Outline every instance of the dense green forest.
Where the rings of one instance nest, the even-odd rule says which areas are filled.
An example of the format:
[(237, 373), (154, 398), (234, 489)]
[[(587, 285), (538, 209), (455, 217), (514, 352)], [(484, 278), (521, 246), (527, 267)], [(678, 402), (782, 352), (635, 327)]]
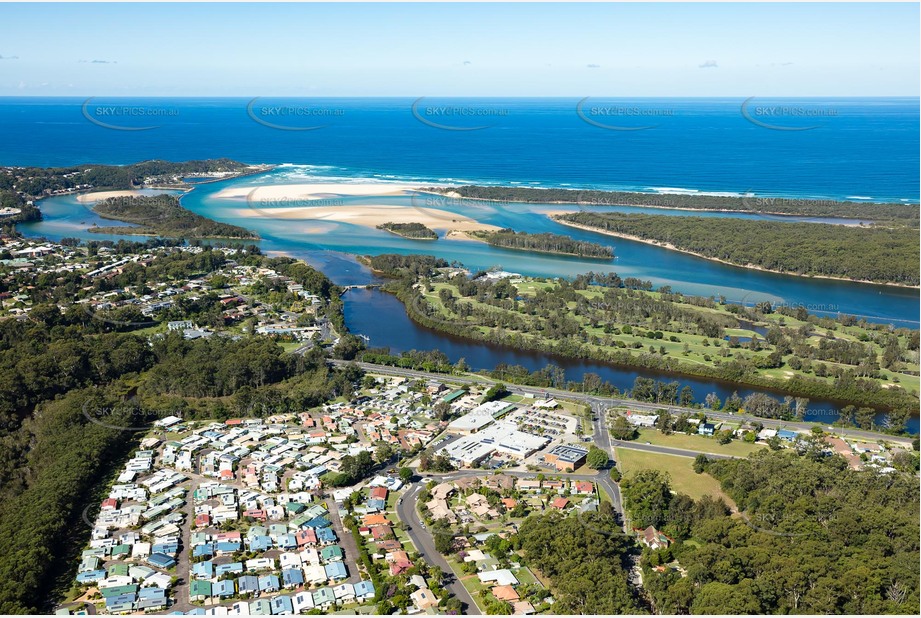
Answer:
[(201, 161), (175, 162), (154, 160), (123, 166), (89, 164), (60, 168), (18, 167), (0, 167), (0, 208), (18, 208), (22, 213), (0, 219), (0, 223), (4, 224), (41, 220), (40, 207), (29, 203), (57, 192), (84, 189), (133, 189), (145, 184), (156, 184), (175, 183), (185, 176), (218, 172), (225, 173), (244, 173), (247, 169), (247, 165), (228, 159), (215, 159)]
[(613, 516), (599, 513), (586, 513), (577, 517), (553, 513), (530, 516), (520, 525), (516, 541), (529, 564), (550, 579), (552, 592), (556, 600), (551, 611), (556, 614), (595, 615), (613, 615), (646, 613), (643, 604), (627, 581), (633, 542), (622, 534)]
[(472, 236), (483, 240), (489, 244), (498, 247), (528, 251), (602, 259), (613, 259), (614, 253), (610, 247), (596, 243), (576, 240), (568, 236), (548, 233), (533, 234), (526, 232), (517, 232), (507, 228), (494, 232), (483, 231), (467, 232)]
[(546, 189), (515, 187), (477, 186), (461, 186), (457, 187), (430, 187), (423, 191), (444, 194), (457, 194), (464, 198), (533, 203), (567, 203), (604, 206), (619, 205), (701, 210), (745, 212), (816, 217), (850, 218), (875, 221), (902, 220), (917, 223), (919, 218), (918, 204), (849, 202), (845, 201), (778, 198), (714, 196), (707, 195), (661, 194), (572, 189)]
[(658, 215), (582, 212), (554, 216), (560, 222), (582, 226), (618, 235), (631, 236), (671, 245), (677, 249), (741, 266), (753, 266), (773, 271), (801, 275), (834, 277), (855, 280), (918, 286), (919, 282), (919, 255), (921, 248), (918, 229), (904, 226), (888, 227), (876, 226), (858, 227), (802, 222), (793, 223), (732, 218), (677, 217)]
[(0, 190), (12, 190), (34, 198), (38, 198), (56, 191), (70, 190), (87, 186), (96, 189), (130, 189), (137, 188), (148, 180), (163, 182), (171, 182), (177, 177), (218, 172), (240, 173), (246, 171), (248, 165), (228, 159), (211, 159), (198, 161), (176, 162), (153, 160), (123, 166), (88, 164), (57, 168), (21, 167), (10, 167), (0, 168)]
[(388, 222), (376, 227), (379, 229), (385, 230), (403, 237), (411, 239), (430, 240), (436, 240), (438, 237), (437, 233), (432, 230), (421, 223), (398, 223)]
[[(801, 307), (742, 306), (725, 304), (713, 298), (690, 297), (673, 292), (667, 285), (652, 293), (647, 282), (591, 273), (569, 280), (530, 279), (513, 285), (508, 279), (469, 278), (435, 257), (387, 255), (370, 258), (371, 267), (392, 279), (383, 289), (399, 297), (412, 320), (439, 331), (480, 341), (557, 354), (568, 358), (590, 359), (626, 367), (639, 367), (677, 375), (692, 375), (773, 390), (797, 397), (836, 401), (893, 412), (885, 430), (899, 432), (919, 406), (914, 372), (920, 343), (918, 330), (895, 329), (842, 315), (837, 319), (814, 316)], [(788, 418), (796, 413), (792, 406), (756, 401), (759, 413), (776, 418)], [(653, 401), (675, 402), (680, 393), (664, 398), (662, 389), (652, 389)], [(746, 329), (748, 324), (762, 324), (768, 333), (763, 337)], [(635, 396), (647, 400), (647, 387), (641, 384)], [(558, 379), (556, 386), (564, 389), (566, 382)]]
[[(271, 340), (258, 336), (234, 338), (219, 336), (188, 341), (175, 331), (152, 339), (128, 332), (139, 327), (132, 314), (97, 316), (73, 301), (84, 295), (158, 281), (179, 281), (209, 273), (228, 260), (221, 251), (207, 249), (199, 253), (177, 252), (160, 255), (147, 267), (133, 263), (114, 277), (85, 280), (80, 273), (66, 272), (33, 275), (3, 272), (2, 289), (27, 292), (34, 304), (27, 320), (0, 320), (0, 532), (4, 539), (4, 551), (0, 553), (0, 611), (7, 613), (35, 613), (49, 610), (58, 595), (72, 584), (75, 560), (89, 533), (81, 514), (85, 508), (99, 503), (99, 493), (136, 444), (138, 432), (115, 427), (138, 428), (176, 412), (186, 418), (224, 419), (241, 415), (260, 416), (305, 410), (339, 395), (350, 395), (362, 373), (352, 365), (330, 370), (320, 346), (300, 355), (286, 353)], [(236, 257), (239, 262), (276, 268), (328, 300), (330, 319), (342, 324), (338, 290), (321, 272), (288, 258), (267, 259), (255, 253)], [(125, 252), (163, 246), (163, 240), (146, 243), (89, 243), (90, 251), (104, 244)], [(202, 317), (215, 309), (209, 299), (200, 307), (184, 307)]]
[(714, 476), (741, 511), (734, 516), (723, 502), (706, 496), (696, 501), (681, 493), (673, 494), (667, 475), (654, 471), (641, 471), (622, 483), (623, 495), (635, 529), (655, 525), (674, 541), (668, 549), (645, 550), (643, 558), (644, 584), (658, 614), (917, 614), (919, 610), (919, 488), (915, 474), (850, 471), (841, 456), (825, 456), (822, 436), (814, 435), (797, 451), (759, 451), (748, 458), (705, 462), (698, 469)]
[(103, 218), (116, 220), (134, 224), (138, 228), (112, 227), (93, 227), (89, 229), (93, 232), (143, 234), (180, 238), (221, 238), (252, 239), (259, 238), (255, 233), (238, 226), (214, 221), (189, 211), (180, 205), (179, 198), (173, 195), (114, 197), (102, 200), (94, 204), (93, 210)]
[(26, 200), (13, 190), (4, 189), (0, 189), (0, 209), (17, 209), (21, 212), (17, 214), (7, 215), (0, 218), (0, 225), (7, 226), (10, 228), (6, 233), (10, 234), (14, 233), (14, 226), (11, 224), (41, 220), (41, 213), (39, 209), (32, 204), (28, 204)]

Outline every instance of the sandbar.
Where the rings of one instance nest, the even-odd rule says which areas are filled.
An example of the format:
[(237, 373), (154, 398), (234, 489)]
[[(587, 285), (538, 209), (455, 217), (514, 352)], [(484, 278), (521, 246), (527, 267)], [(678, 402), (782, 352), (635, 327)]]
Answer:
[(289, 184), (258, 186), (239, 186), (225, 188), (212, 196), (217, 199), (238, 199), (242, 198), (260, 201), (281, 200), (299, 200), (322, 199), (331, 196), (369, 196), (400, 195), (416, 189), (414, 185), (390, 183), (313, 183), (311, 184)]
[(258, 201), (251, 203), (251, 208), (235, 209), (233, 215), (241, 217), (262, 217), (274, 219), (305, 220), (324, 220), (359, 225), (373, 228), (386, 223), (420, 223), (432, 229), (466, 231), (489, 230), (499, 230), (499, 226), (482, 223), (471, 218), (448, 211), (429, 208), (397, 205), (363, 205), (272, 207), (271, 202), (267, 204)]
[(77, 197), (77, 201), (81, 203), (90, 203), (110, 198), (139, 196), (144, 195), (140, 190), (113, 190), (111, 191), (100, 191), (81, 194)]

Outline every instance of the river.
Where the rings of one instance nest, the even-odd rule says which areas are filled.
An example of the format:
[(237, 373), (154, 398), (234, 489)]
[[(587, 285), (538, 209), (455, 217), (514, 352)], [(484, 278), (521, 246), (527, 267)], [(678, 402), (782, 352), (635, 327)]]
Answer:
[[(277, 173), (201, 185), (181, 197), (183, 206), (204, 216), (256, 230), (263, 239), (258, 243), (266, 254), (288, 255), (307, 260), (341, 286), (375, 282), (374, 277), (349, 254), (434, 253), (450, 261), (457, 260), (473, 270), (498, 266), (530, 276), (571, 276), (592, 270), (642, 278), (687, 294), (725, 296), (728, 301), (749, 304), (762, 301), (806, 306), (811, 312), (830, 316), (841, 312), (865, 317), (872, 321), (917, 328), (919, 303), (917, 290), (859, 283), (795, 277), (733, 267), (657, 247), (562, 226), (544, 216), (561, 205), (517, 204), (443, 200), (434, 205), (421, 196), (389, 196), (346, 198), (350, 203), (390, 203), (438, 208), (464, 214), (495, 225), (533, 232), (555, 232), (614, 246), (616, 260), (604, 261), (536, 254), (501, 249), (477, 242), (441, 239), (428, 243), (405, 239), (386, 232), (343, 223), (275, 218), (264, 212), (239, 214), (246, 204), (213, 197), (222, 188), (278, 183)], [(517, 364), (534, 371), (552, 363), (565, 369), (568, 379), (579, 381), (585, 372), (593, 372), (622, 390), (631, 388), (637, 375), (670, 381), (676, 378), (650, 371), (636, 371), (469, 341), (428, 330), (409, 321), (401, 304), (391, 296), (375, 290), (352, 290), (345, 295), (346, 322), (351, 331), (369, 336), (372, 346), (388, 347), (397, 352), (412, 349), (440, 349), (454, 362), (463, 357), (475, 369), (492, 369), (497, 363)], [(85, 228), (93, 222), (102, 223), (90, 209), (70, 195), (42, 200), (43, 221), (19, 226), (24, 235), (59, 240), (65, 236), (96, 240), (121, 238), (88, 233)], [(753, 391), (712, 380), (680, 378), (679, 383), (691, 386), (698, 400), (713, 391), (723, 400), (736, 389), (742, 397)], [(839, 406), (832, 402), (814, 401), (809, 404), (807, 419), (830, 424), (839, 416)], [(652, 212), (677, 216), (702, 213), (658, 209)], [(622, 207), (592, 207), (601, 210), (646, 211), (650, 209)], [(916, 416), (909, 424), (910, 431), (917, 432), (920, 424)], [(292, 178), (286, 170), (286, 181), (303, 182), (304, 178)], [(760, 218), (757, 214), (720, 215)]]

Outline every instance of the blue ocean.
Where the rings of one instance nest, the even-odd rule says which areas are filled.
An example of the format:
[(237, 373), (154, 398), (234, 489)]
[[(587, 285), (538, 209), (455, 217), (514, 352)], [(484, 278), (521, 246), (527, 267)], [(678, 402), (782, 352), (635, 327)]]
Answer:
[(335, 176), (441, 182), (515, 184), (549, 187), (584, 187), (640, 191), (699, 192), (882, 201), (919, 201), (919, 98), (766, 99), (727, 98), (663, 99), (465, 99), (413, 98), (311, 99), (155, 98), (0, 98), (0, 165), (64, 166), (85, 163), (123, 164), (149, 159), (183, 160), (226, 157), (250, 163), (289, 163), (317, 166), (317, 170)]

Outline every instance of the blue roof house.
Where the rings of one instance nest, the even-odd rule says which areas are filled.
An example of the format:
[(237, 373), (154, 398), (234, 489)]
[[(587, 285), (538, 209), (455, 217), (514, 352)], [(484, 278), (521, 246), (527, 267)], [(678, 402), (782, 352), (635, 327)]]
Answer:
[(249, 547), (250, 551), (259, 552), (263, 552), (272, 548), (272, 539), (268, 536), (261, 535), (251, 538), (249, 541)]
[(261, 593), (268, 593), (277, 592), (281, 586), (278, 576), (272, 574), (259, 577), (259, 589)]
[(209, 561), (198, 562), (192, 564), (192, 576), (203, 579), (212, 579), (214, 576), (215, 569), (212, 561), (208, 560)]
[(215, 567), (214, 571), (216, 578), (226, 574), (236, 574), (243, 573), (244, 567), (242, 562), (232, 562), (230, 563), (222, 564)]
[(332, 528), (326, 527), (321, 528), (317, 528), (315, 531), (317, 538), (318, 542), (322, 544), (334, 543), (337, 538), (335, 533)]
[(373, 583), (370, 581), (361, 581), (354, 584), (354, 589), (356, 600), (360, 601), (370, 599), (374, 597), (376, 593)]
[(285, 595), (281, 595), (271, 600), (271, 610), (273, 615), (290, 615), (294, 613), (293, 609), (293, 605), (290, 597)]
[(148, 563), (154, 566), (165, 570), (170, 568), (176, 564), (176, 560), (171, 556), (159, 553), (153, 553), (145, 559)]
[(325, 571), (328, 578), (334, 581), (342, 580), (347, 578), (347, 572), (345, 564), (339, 560), (335, 562), (330, 562), (324, 566)]
[(290, 568), (282, 570), (282, 580), (285, 588), (293, 588), (304, 584), (304, 578), (303, 571), (298, 568)]
[(249, 594), (259, 594), (259, 587), (258, 578), (254, 575), (246, 575), (241, 577), (237, 581), (238, 592), (240, 595)]
[(221, 580), (214, 584), (212, 588), (212, 595), (222, 598), (226, 598), (234, 596), (235, 592), (235, 585), (233, 580)]

